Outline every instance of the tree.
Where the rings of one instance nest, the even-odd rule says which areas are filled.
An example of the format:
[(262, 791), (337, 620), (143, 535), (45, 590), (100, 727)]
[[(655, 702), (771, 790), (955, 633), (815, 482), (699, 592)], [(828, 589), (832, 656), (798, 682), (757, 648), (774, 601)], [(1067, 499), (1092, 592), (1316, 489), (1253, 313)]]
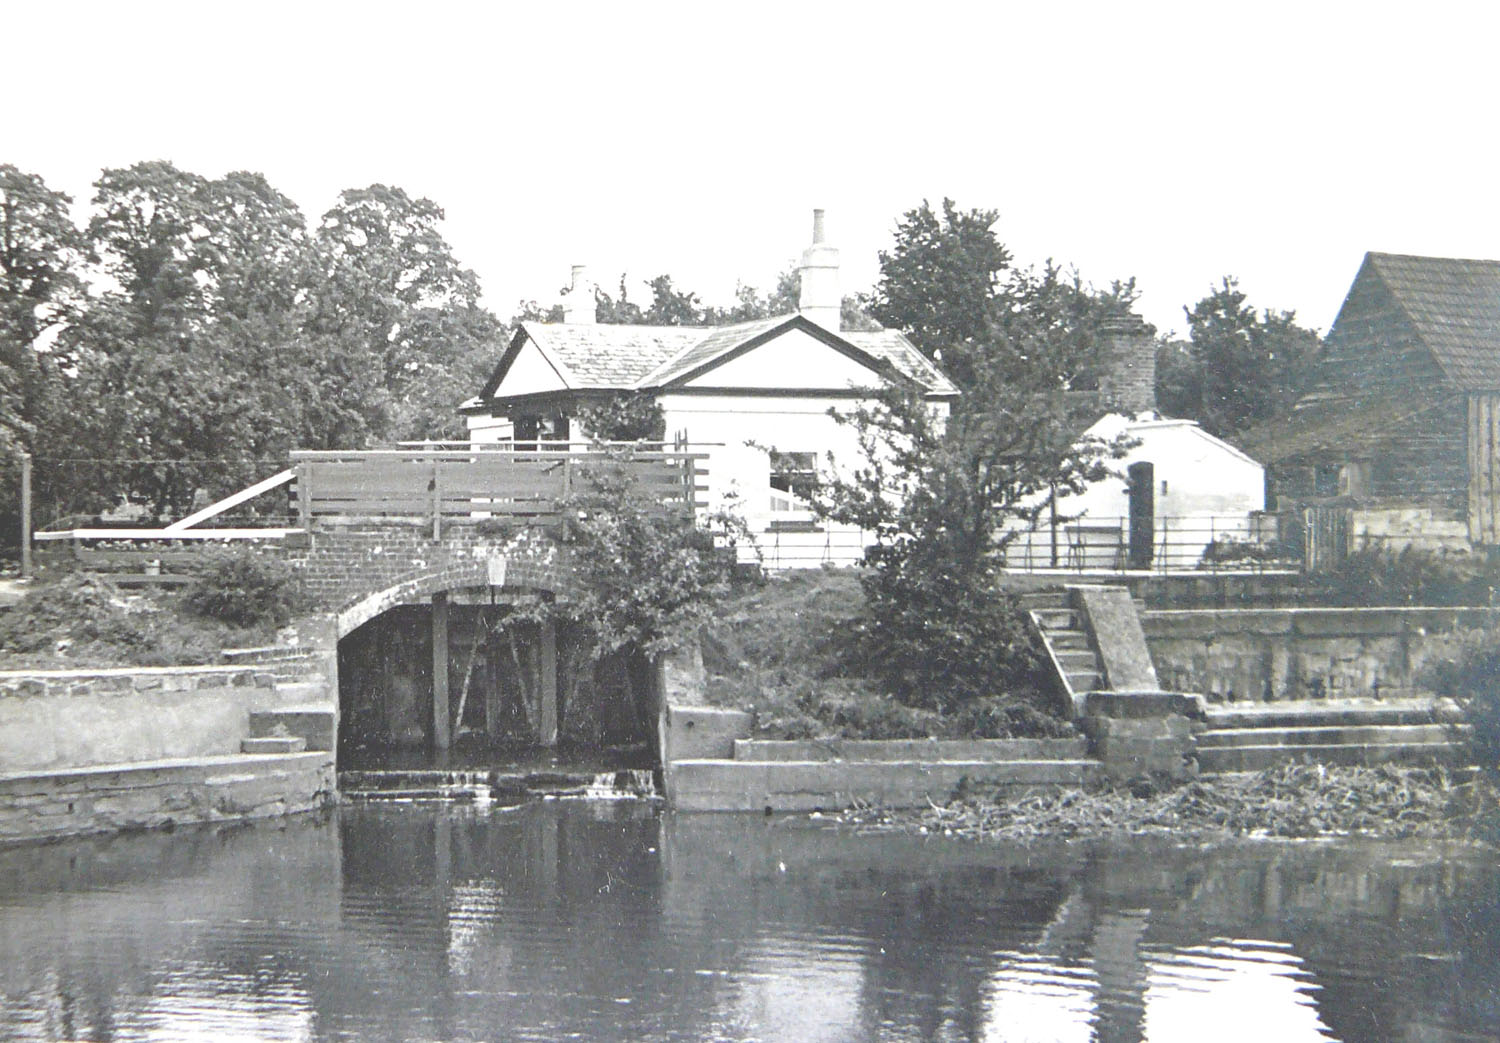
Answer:
[(1318, 334), (1296, 324), (1294, 312), (1265, 309), (1258, 316), (1234, 278), (1225, 276), (1220, 285), (1190, 309), (1184, 308), (1191, 336), (1185, 354), (1166, 352), (1169, 365), (1157, 375), (1163, 405), (1170, 412), (1196, 420), (1208, 431), (1221, 437), (1232, 437), (1262, 423), (1287, 415), (1307, 384), (1310, 364), (1319, 347)]
[(480, 305), (476, 275), (460, 266), (438, 227), (444, 216), (441, 208), (426, 198), (413, 198), (400, 188), (378, 184), (342, 192), (339, 203), (325, 214), (314, 238), (322, 274), (308, 331), (316, 340), (321, 396), (308, 433), (316, 445), (348, 447), (383, 440), (457, 436), (461, 431), (453, 406), (481, 383), (501, 333), (498, 321)]
[(976, 700), (1008, 693), (1023, 698), (1033, 697), (1039, 659), (1018, 604), (998, 584), (1006, 546), (1052, 513), (1058, 499), (1106, 476), (1108, 461), (1126, 448), (1079, 437), (1097, 408), (1087, 399), (1065, 391), (1067, 376), (1078, 369), (1078, 342), (1037, 332), (1009, 334), (993, 323), (988, 328), (961, 405), (944, 419), (913, 389), (896, 385), (880, 389), (841, 420), (856, 428), (864, 462), (846, 477), (834, 476), (821, 489), (816, 502), (823, 514), (874, 532), (878, 540), (865, 559), (873, 569), (863, 580), (868, 612), (861, 636), (867, 656), (897, 697), (910, 704), (951, 711)]
[[(49, 438), (68, 414), (71, 359), (58, 345), (55, 334), (85, 301), (82, 272), (86, 243), (69, 216), (70, 197), (50, 189), (40, 177), (0, 163), (0, 484), (0, 517), (4, 522), (7, 545), (17, 531), (19, 454), (49, 452), (56, 448)], [(54, 468), (42, 467), (36, 472), (38, 490), (50, 499), (55, 493)]]
[(964, 376), (961, 356), (983, 342), (990, 330), (1001, 274), (1010, 266), (1011, 256), (991, 231), (999, 215), (994, 210), (959, 210), (951, 199), (944, 198), (940, 213), (935, 213), (927, 201), (904, 214), (897, 225), (893, 249), (879, 252), (880, 276), (869, 304), (873, 317), (886, 326), (902, 330), (928, 358), (943, 360), (956, 380)]

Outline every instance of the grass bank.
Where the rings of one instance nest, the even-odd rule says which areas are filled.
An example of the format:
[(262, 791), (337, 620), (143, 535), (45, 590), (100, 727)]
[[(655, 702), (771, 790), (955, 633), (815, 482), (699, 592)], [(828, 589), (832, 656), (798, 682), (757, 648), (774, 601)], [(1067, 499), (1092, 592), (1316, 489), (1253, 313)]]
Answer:
[(864, 625), (864, 597), (858, 569), (791, 570), (742, 587), (721, 605), (701, 638), (708, 681), (705, 696), (711, 705), (754, 711), (758, 737), (777, 739), (843, 738), (860, 739), (1055, 737), (1076, 735), (1073, 725), (1037, 709), (1035, 693), (999, 693), (948, 713), (905, 705), (884, 690), (861, 638)]
[(841, 821), (863, 831), (903, 831), (984, 841), (1036, 841), (1156, 835), (1205, 840), (1245, 836), (1303, 838), (1348, 835), (1461, 839), (1494, 843), (1500, 839), (1500, 793), (1492, 775), (1459, 776), (1442, 768), (1392, 767), (1334, 767), (1300, 764), (1240, 775), (1219, 776), (1160, 790), (1138, 784), (1036, 794), (1018, 799), (983, 792), (961, 793), (945, 805), (904, 812), (866, 806), (840, 814)]

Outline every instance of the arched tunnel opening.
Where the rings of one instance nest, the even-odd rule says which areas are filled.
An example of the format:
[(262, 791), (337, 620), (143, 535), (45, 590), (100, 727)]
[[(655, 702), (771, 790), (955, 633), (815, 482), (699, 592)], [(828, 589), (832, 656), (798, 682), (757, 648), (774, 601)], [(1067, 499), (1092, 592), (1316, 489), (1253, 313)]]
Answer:
[(584, 626), (539, 617), (535, 598), (493, 598), (459, 592), (438, 595), (427, 603), (400, 605), (382, 612), (340, 638), (338, 648), (340, 720), (337, 762), (339, 771), (483, 770), (515, 766), (542, 767), (558, 763), (607, 770), (656, 767), (656, 690), (654, 665), (642, 654), (624, 651), (594, 656)]

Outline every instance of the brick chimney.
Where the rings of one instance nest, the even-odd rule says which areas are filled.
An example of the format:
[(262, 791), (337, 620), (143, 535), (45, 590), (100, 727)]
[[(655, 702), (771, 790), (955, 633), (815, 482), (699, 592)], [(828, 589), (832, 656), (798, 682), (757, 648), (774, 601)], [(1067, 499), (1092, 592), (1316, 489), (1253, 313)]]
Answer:
[(572, 265), (571, 270), (571, 284), (563, 300), (564, 322), (571, 324), (594, 324), (596, 320), (596, 302), (592, 281), (588, 278), (586, 265)]
[(839, 283), (839, 251), (825, 242), (823, 209), (814, 209), (812, 244), (804, 251), (799, 269), (800, 285), (798, 308), (800, 314), (822, 327), (834, 333), (839, 333), (842, 299)]
[(1155, 411), (1155, 330), (1135, 314), (1128, 315), (1105, 321), (1099, 333), (1103, 341), (1102, 368), (1099, 383), (1100, 389), (1110, 408), (1130, 416)]

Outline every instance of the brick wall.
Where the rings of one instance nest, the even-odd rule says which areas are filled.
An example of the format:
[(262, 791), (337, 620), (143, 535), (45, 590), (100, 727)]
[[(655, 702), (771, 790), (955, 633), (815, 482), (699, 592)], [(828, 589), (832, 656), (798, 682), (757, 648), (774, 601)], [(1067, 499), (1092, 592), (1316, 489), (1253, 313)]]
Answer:
[(498, 535), (483, 532), (476, 526), (452, 526), (436, 541), (426, 526), (393, 523), (324, 529), (267, 546), (266, 552), (280, 556), (298, 569), (317, 608), (339, 614), (338, 631), (341, 636), (393, 606), (426, 601), (435, 593), (468, 587), (502, 586), (514, 590), (541, 590), (565, 597), (573, 588), (568, 549), (537, 533)]

